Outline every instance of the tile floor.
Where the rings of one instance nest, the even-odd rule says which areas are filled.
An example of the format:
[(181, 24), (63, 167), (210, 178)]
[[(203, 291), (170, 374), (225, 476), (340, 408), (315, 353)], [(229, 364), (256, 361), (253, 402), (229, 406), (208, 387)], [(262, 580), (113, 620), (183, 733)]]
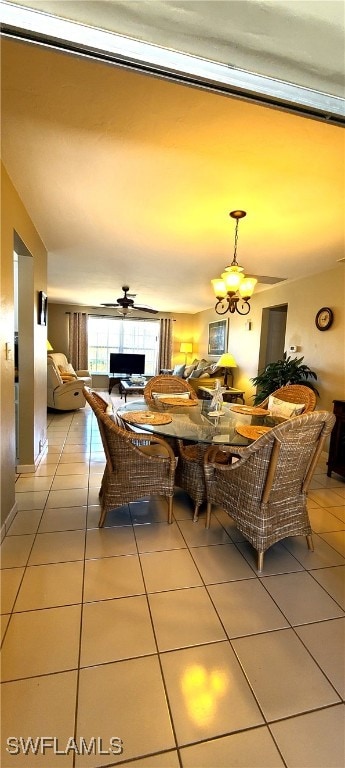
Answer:
[[(308, 552), (305, 540), (294, 536), (271, 548), (265, 557), (265, 570), (259, 578), (256, 570), (254, 552), (220, 508), (206, 531), (202, 514), (198, 524), (192, 522), (191, 503), (181, 490), (176, 490), (173, 525), (167, 527), (165, 501), (156, 498), (128, 505), (109, 514), (103, 531), (98, 529), (98, 495), (104, 460), (97, 424), (89, 407), (74, 413), (48, 414), (49, 450), (34, 475), (20, 475), (16, 482), (18, 513), (2, 545), (2, 767), (17, 766), (132, 766), (136, 768), (280, 768), (343, 768), (345, 762), (344, 731), (345, 483), (339, 476), (326, 477), (324, 460), (317, 469), (308, 499), (316, 552)], [(17, 755), (5, 751), (7, 737), (24, 738), (8, 745)], [(51, 742), (27, 742), (28, 737), (51, 737)]]

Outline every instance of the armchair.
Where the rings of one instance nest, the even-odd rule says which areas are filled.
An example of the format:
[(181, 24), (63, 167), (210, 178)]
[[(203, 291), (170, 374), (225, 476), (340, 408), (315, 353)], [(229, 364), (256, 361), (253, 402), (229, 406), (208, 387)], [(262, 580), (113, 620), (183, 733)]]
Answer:
[[(96, 416), (106, 458), (106, 464), (99, 494), (101, 509), (98, 527), (103, 527), (108, 512), (130, 502), (149, 497), (155, 494), (166, 498), (168, 506), (168, 522), (172, 524), (174, 484), (176, 460), (172, 450), (165, 440), (157, 436), (145, 433), (127, 431), (120, 426), (116, 413), (113, 420), (106, 413), (107, 403), (95, 393), (85, 388), (84, 393), (87, 400)], [(159, 448), (159, 454), (154, 451), (155, 447)]]
[[(307, 491), (325, 440), (330, 433), (335, 422), (334, 415), (325, 411), (315, 411), (291, 418), (275, 427), (245, 448), (236, 449), (239, 460), (232, 464), (218, 464), (215, 446), (207, 450), (204, 467), (207, 499), (207, 511), (206, 528), (210, 523), (212, 504), (220, 505), (234, 520), (239, 530), (258, 552), (258, 571), (262, 570), (265, 551), (275, 543), (288, 536), (305, 535), (309, 549), (313, 550), (312, 533), (307, 508)], [(234, 448), (223, 446), (222, 452), (231, 452)]]
[(177, 376), (167, 374), (163, 374), (152, 378), (146, 383), (144, 390), (144, 398), (148, 406), (152, 407), (156, 404), (155, 395), (185, 395), (193, 400), (197, 400), (197, 396), (194, 390), (187, 381)]
[[(304, 406), (300, 412), (306, 413), (314, 411), (316, 404), (316, 394), (311, 388), (305, 385), (295, 384), (283, 386), (273, 392), (260, 403), (257, 405), (271, 410), (274, 406), (277, 415), (281, 409), (281, 415), (287, 417), (291, 415), (298, 415), (299, 411), (296, 405)], [(286, 405), (284, 410), (284, 403)], [(290, 403), (290, 412), (289, 410)]]
[(60, 372), (51, 356), (47, 357), (47, 403), (48, 407), (60, 410), (74, 410), (85, 406), (85, 398), (83, 392), (83, 388), (84, 384), (83, 380), (72, 377), (68, 381), (63, 381)]
[(63, 381), (69, 381), (73, 379), (81, 380), (84, 385), (90, 387), (92, 383), (92, 379), (89, 370), (74, 370), (73, 366), (69, 363), (65, 354), (61, 353), (49, 353), (48, 358), (51, 358), (55, 364), (55, 365), (58, 370)]

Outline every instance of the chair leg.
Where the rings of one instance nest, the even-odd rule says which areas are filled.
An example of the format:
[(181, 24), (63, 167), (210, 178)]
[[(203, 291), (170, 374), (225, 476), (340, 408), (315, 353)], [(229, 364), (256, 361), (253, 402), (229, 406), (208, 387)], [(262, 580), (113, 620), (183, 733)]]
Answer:
[(314, 551), (314, 547), (312, 535), (310, 534), (306, 536), (307, 544), (309, 550)]
[(102, 509), (101, 514), (99, 520), (98, 527), (101, 528), (104, 526), (105, 519), (106, 517), (106, 513), (105, 509)]
[(173, 520), (172, 521), (173, 503), (173, 498), (174, 497), (170, 496), (168, 498), (168, 524), (172, 524)]
[(264, 557), (264, 552), (258, 552), (257, 555), (257, 568), (260, 573), (263, 569)]
[(200, 503), (196, 503), (195, 506), (194, 511), (193, 522), (198, 522), (198, 517), (199, 513)]
[(210, 527), (211, 515), (211, 503), (209, 502), (207, 503), (206, 518), (205, 527), (208, 528)]

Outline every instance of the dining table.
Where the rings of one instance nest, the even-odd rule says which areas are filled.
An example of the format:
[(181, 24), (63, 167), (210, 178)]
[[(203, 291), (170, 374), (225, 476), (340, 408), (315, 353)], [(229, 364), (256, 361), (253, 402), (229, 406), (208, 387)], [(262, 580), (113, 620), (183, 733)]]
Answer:
[(202, 399), (191, 401), (176, 397), (172, 398), (168, 396), (156, 401), (156, 405), (148, 407), (143, 401), (133, 401), (117, 408), (117, 414), (125, 424), (134, 430), (145, 431), (164, 437), (175, 438), (190, 442), (197, 442), (209, 444), (218, 444), (245, 447), (284, 419), (272, 417), (268, 410), (260, 407), (223, 403), (221, 411), (216, 412), (212, 410), (211, 401)]

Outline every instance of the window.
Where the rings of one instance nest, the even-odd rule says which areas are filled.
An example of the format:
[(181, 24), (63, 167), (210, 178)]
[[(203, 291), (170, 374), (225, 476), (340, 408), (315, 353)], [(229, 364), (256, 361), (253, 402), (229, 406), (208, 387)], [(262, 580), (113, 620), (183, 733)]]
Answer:
[(88, 362), (89, 370), (93, 373), (103, 373), (108, 374), (109, 368), (110, 352), (133, 353), (145, 353), (145, 375), (155, 375), (157, 370), (159, 332), (160, 328), (159, 320), (135, 320), (110, 317), (88, 316)]

